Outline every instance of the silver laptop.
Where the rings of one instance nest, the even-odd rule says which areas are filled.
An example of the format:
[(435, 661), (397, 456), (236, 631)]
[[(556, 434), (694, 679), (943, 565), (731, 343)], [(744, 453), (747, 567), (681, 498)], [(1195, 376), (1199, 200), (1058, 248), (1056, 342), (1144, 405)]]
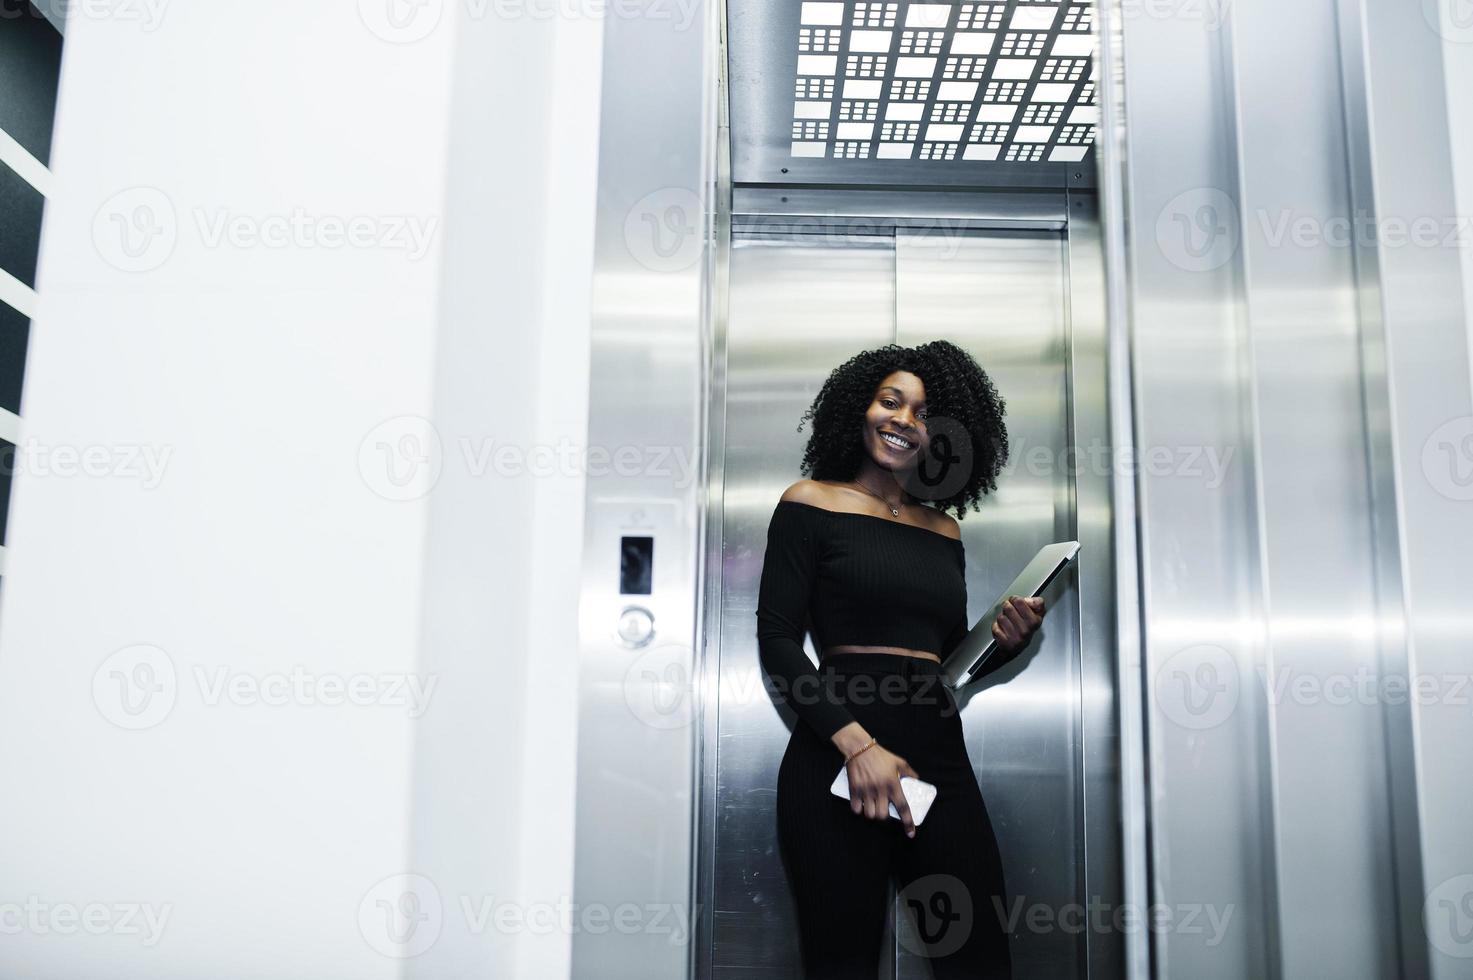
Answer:
[(969, 681), (996, 651), (997, 642), (991, 630), (1007, 598), (1014, 595), (1033, 597), (1040, 595), (1057, 576), (1075, 560), (1081, 547), (1076, 540), (1045, 545), (1024, 568), (981, 619), (963, 638), (943, 663), (942, 676), (947, 688), (956, 689)]

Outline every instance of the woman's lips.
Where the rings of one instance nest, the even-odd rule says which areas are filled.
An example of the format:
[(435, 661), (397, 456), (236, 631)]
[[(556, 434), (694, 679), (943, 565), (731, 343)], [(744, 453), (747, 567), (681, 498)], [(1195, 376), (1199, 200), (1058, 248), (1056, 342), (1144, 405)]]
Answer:
[(907, 453), (913, 451), (917, 448), (917, 444), (915, 440), (906, 439), (896, 436), (896, 438), (904, 439), (910, 445), (906, 446), (898, 445), (890, 441), (886, 437), (894, 434), (882, 431), (878, 433), (880, 440), (886, 446), (898, 453)]

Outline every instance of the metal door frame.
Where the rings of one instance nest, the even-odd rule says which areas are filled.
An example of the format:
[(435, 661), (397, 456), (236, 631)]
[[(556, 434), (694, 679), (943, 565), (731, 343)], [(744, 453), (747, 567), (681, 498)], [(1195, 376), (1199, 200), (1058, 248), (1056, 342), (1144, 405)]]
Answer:
[[(723, 4), (715, 0), (690, 0), (683, 21), (655, 14), (606, 20), (590, 345), (589, 444), (608, 448), (639, 440), (688, 454), (706, 480), (705, 486), (681, 486), (665, 471), (591, 473), (587, 477), (579, 618), (579, 725), (573, 897), (576, 909), (610, 911), (633, 904), (684, 907), (695, 930), (682, 947), (653, 927), (636, 936), (607, 929), (574, 929), (571, 976), (606, 979), (704, 976), (711, 910), (699, 903), (712, 869), (708, 830), (701, 816), (715, 776), (703, 759), (717, 677), (705, 668), (708, 597), (721, 588), (720, 563), (711, 561), (712, 522), (721, 514), (724, 448), (718, 407), (725, 402), (726, 281), (734, 190), (731, 179), (726, 109)], [(1128, 473), (1116, 468), (1110, 478), (1117, 616), (1112, 633), (1120, 653), (1113, 667), (1119, 718), (1115, 727), (1124, 793), (1122, 869), (1125, 903), (1144, 909), (1145, 778), (1142, 757), (1135, 485)], [(1107, 164), (1102, 194), (1107, 228), (1078, 234), (1094, 208), (1085, 195), (1068, 197), (1069, 244), (1070, 323), (1098, 329), (1106, 372), (1109, 446), (1133, 447), (1130, 346), (1123, 298), (1118, 181)], [(653, 503), (662, 516), (656, 562), (655, 631), (664, 642), (687, 648), (674, 665), (688, 672), (690, 726), (656, 731), (635, 717), (628, 704), (658, 696), (657, 685), (633, 672), (639, 657), (611, 636), (619, 611), (616, 528), (629, 504)], [(1127, 976), (1145, 975), (1145, 937), (1139, 932), (1123, 936)], [(1004, 197), (1012, 209), (963, 219), (1017, 222), (1025, 196)], [(674, 252), (640, 239), (643, 229), (670, 230), (676, 222)], [(1076, 274), (1092, 265), (1103, 232), (1108, 267), (1097, 280)], [(907, 199), (907, 210), (927, 200), (944, 214), (952, 205), (938, 195)], [(650, 89), (648, 64), (662, 65), (659, 87)], [(1105, 104), (1102, 132), (1112, 129), (1111, 107)], [(1106, 748), (1096, 739), (1085, 751)]]
[[(940, 222), (953, 229), (1009, 229), (1054, 232), (1063, 238), (1068, 443), (1073, 447), (1097, 441), (1118, 452), (1117, 434), (1129, 431), (1129, 393), (1119, 391), (1123, 379), (1110, 362), (1121, 349), (1108, 328), (1105, 261), (1098, 203), (1093, 192), (863, 190), (736, 186), (732, 194), (733, 208), (719, 217), (713, 258), (719, 266), (705, 343), (711, 355), (706, 393), (708, 463), (704, 500), (700, 638), (695, 667), (705, 707), (719, 706), (719, 669), (712, 658), (719, 652), (723, 581), (722, 533), (724, 486), (728, 271), (733, 228), (770, 228), (775, 235), (857, 233), (894, 234), (897, 229), (933, 228)], [(1120, 656), (1122, 630), (1134, 628), (1134, 613), (1119, 614), (1121, 603), (1135, 597), (1134, 524), (1119, 528), (1121, 481), (1134, 501), (1128, 475), (1113, 465), (1101, 480), (1070, 481), (1076, 496), (1071, 515), (1083, 545), (1079, 578), (1109, 582), (1100, 609), (1078, 609), (1080, 637), (1076, 667), (1080, 699), (1074, 718), (1080, 735), (1082, 887), (1086, 903), (1099, 896), (1137, 910), (1146, 908), (1144, 868), (1135, 868), (1128, 841), (1144, 835), (1144, 810), (1124, 810), (1128, 800), (1144, 799), (1143, 787), (1127, 788), (1122, 781), (1143, 771), (1135, 735), (1140, 728), (1124, 716), (1139, 707), (1139, 699), (1122, 697), (1126, 689), (1139, 692), (1139, 654)], [(718, 745), (717, 710), (703, 710), (699, 733), (693, 895), (693, 978), (711, 980), (714, 911), (709, 900), (715, 885), (716, 767), (707, 761), (706, 747)], [(1135, 976), (1146, 955), (1143, 933), (1086, 932), (1084, 962), (1090, 977)], [(1086, 662), (1084, 637), (1108, 636), (1118, 653), (1113, 662)], [(1080, 509), (1113, 515), (1109, 524), (1079, 523)], [(1105, 407), (1105, 414), (1081, 413), (1081, 390), (1089, 393), (1083, 404)], [(1117, 542), (1123, 532), (1133, 544), (1122, 558)], [(1117, 819), (1091, 819), (1101, 811)], [(1132, 576), (1121, 589), (1122, 571)]]

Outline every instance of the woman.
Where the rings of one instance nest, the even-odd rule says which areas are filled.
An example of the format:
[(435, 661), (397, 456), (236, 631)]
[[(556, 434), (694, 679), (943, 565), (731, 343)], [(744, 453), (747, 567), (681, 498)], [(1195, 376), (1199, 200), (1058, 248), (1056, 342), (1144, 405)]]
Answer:
[[(777, 810), (779, 846), (796, 902), (805, 975), (811, 980), (876, 978), (887, 911), (887, 880), (892, 874), (937, 979), (1010, 976), (1009, 942), (998, 917), (1006, 902), (997, 846), (966, 748), (955, 699), (939, 680), (940, 665), (967, 630), (964, 550), (956, 520), (990, 491), (1008, 454), (1003, 402), (988, 377), (967, 353), (947, 341), (910, 348), (892, 345), (861, 353), (833, 371), (802, 420), (815, 419), (801, 469), (812, 476), (787, 488), (771, 516), (757, 607), (759, 652), (764, 669), (798, 716), (778, 773)], [(1043, 600), (1011, 596), (992, 631), (1000, 646), (983, 671), (995, 670), (1025, 648), (1042, 619)], [(914, 826), (899, 780), (904, 774), (935, 784), (939, 792), (922, 826)], [(809, 619), (821, 660), (816, 671), (801, 647)], [(840, 767), (847, 769), (851, 801), (830, 794)], [(892, 802), (901, 818), (888, 817)]]

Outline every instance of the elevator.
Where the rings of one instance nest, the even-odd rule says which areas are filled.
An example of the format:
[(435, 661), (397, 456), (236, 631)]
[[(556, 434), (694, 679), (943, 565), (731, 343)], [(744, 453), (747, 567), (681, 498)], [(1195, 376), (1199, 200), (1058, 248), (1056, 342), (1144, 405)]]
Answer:
[[(976, 356), (1007, 404), (1010, 458), (982, 509), (962, 519), (970, 617), (978, 618), (1042, 544), (1079, 539), (1082, 560), (1044, 593), (1050, 612), (1028, 652), (1003, 671), (959, 691), (965, 734), (1004, 856), (1008, 905), (977, 910), (1012, 922), (1017, 975), (1121, 976), (1126, 937), (1077, 927), (1091, 905), (1117, 909), (1124, 899), (1112, 466), (1103, 255), (1093, 161), (1087, 146), (1059, 144), (1048, 161), (1039, 146), (963, 143), (900, 161), (894, 146), (860, 169), (797, 138), (826, 131), (785, 118), (820, 106), (827, 85), (791, 47), (831, 51), (841, 30), (860, 46), (868, 17), (837, 4), (729, 6), (711, 103), (663, 98), (644, 105), (670, 113), (664, 127), (700, 120), (714, 134), (709, 146), (689, 146), (688, 168), (710, 167), (710, 184), (645, 193), (625, 216), (606, 276), (622, 293), (637, 281), (663, 299), (644, 306), (650, 316), (680, 295), (702, 308), (694, 345), (633, 318), (632, 291), (611, 314), (626, 326), (600, 354), (610, 380), (642, 372), (663, 385), (644, 388), (624, 423), (641, 432), (671, 424), (676, 404), (695, 410), (699, 464), (686, 503), (643, 490), (639, 474), (590, 495), (590, 549), (620, 558), (592, 569), (599, 593), (582, 611), (611, 654), (584, 660), (584, 716), (599, 738), (580, 740), (580, 788), (587, 782), (590, 837), (580, 837), (580, 895), (617, 897), (639, 879), (674, 903), (682, 882), (676, 868), (649, 864), (689, 856), (690, 947), (675, 950), (652, 934), (574, 936), (590, 975), (647, 975), (657, 961), (690, 978), (799, 976), (798, 934), (776, 842), (775, 773), (795, 719), (766, 688), (757, 655), (754, 614), (768, 519), (783, 489), (796, 480), (805, 437), (796, 424), (831, 369), (866, 348), (947, 338)], [(1026, 108), (1023, 87), (962, 80), (889, 112), (956, 115), (961, 89), (993, 114), (1093, 121), (1091, 72), (1079, 66), (1055, 103)], [(927, 978), (911, 915), (893, 894), (880, 972), (888, 980)], [(875, 117), (882, 94), (872, 59), (850, 62), (836, 92), (844, 116)], [(1054, 41), (1077, 50), (1091, 23), (1065, 4), (1051, 20)], [(637, 38), (669, 45), (653, 24), (626, 26), (629, 58), (639, 60)], [(644, 782), (652, 771), (690, 774), (690, 795)], [(940, 5), (901, 15), (878, 4), (878, 21), (935, 21)], [(1039, 10), (977, 12), (976, 28), (1012, 15), (1040, 27)], [(698, 539), (694, 566), (668, 553)], [(976, 60), (948, 62), (950, 75), (979, 72)], [(630, 588), (631, 570), (654, 565), (654, 577)], [(932, 27), (909, 34), (935, 46), (942, 31)], [(1023, 128), (975, 127), (978, 139)], [(810, 23), (837, 19), (817, 43)], [(687, 629), (697, 640), (691, 647), (668, 639)], [(931, 135), (917, 126), (890, 133)]]
[[(1088, 539), (1090, 561), (1046, 592), (1050, 614), (1025, 660), (959, 692), (965, 731), (1002, 848), (1011, 900), (1001, 915), (1084, 904), (1087, 893), (1119, 889), (1118, 855), (1094, 851), (1086, 838), (1085, 811), (1114, 804), (1113, 764), (1104, 754), (1086, 759), (1082, 747), (1109, 732), (1108, 620), (1113, 606), (1108, 560), (1108, 502), (1105, 471), (1075, 464), (1077, 438), (1102, 439), (1089, 425), (1103, 407), (1079, 404), (1103, 392), (1096, 318), (1072, 323), (1071, 309), (1098, 306), (1094, 279), (1071, 282), (1070, 264), (1092, 261), (1089, 195), (1076, 194), (1071, 242), (1069, 195), (1036, 195), (1028, 215), (987, 209), (988, 196), (953, 194), (945, 201), (908, 198), (913, 211), (949, 207), (953, 212), (882, 220), (854, 214), (823, 220), (779, 214), (737, 214), (733, 220), (724, 391), (715, 392), (718, 413), (725, 416), (722, 504), (708, 555), (720, 564), (721, 587), (710, 599), (720, 616), (707, 649), (717, 676), (718, 708), (705, 733), (716, 751), (701, 830), (713, 872), (702, 887), (710, 911), (704, 976), (796, 976), (797, 940), (772, 823), (775, 775), (794, 720), (777, 712), (764, 691), (752, 626), (768, 518), (776, 498), (795, 478), (806, 435), (795, 424), (830, 370), (862, 349), (945, 338), (974, 353), (1007, 402), (1011, 459), (983, 509), (960, 522), (968, 557), (969, 614), (974, 621), (1040, 546), (1055, 540)], [(1014, 955), (1021, 975), (1082, 975), (1098, 936), (1043, 928), (1016, 932)], [(889, 977), (925, 977), (910, 913), (895, 903), (885, 950)], [(751, 207), (783, 201), (756, 192), (737, 199)], [(1084, 683), (1096, 685), (1096, 700), (1086, 708), (1080, 695)], [(1080, 520), (1079, 500), (1094, 504)]]
[[(1325, 682), (1356, 669), (1408, 681), (1415, 637), (1426, 663), (1456, 664), (1444, 625), (1457, 615), (1435, 572), (1444, 565), (1421, 512), (1464, 528), (1422, 475), (1417, 451), (1469, 394), (1460, 282), (1444, 256), (1380, 250), (1289, 249), (1265, 238), (1263, 214), (1308, 212), (1322, 222), (1452, 195), (1445, 150), (1409, 181), (1387, 182), (1408, 131), (1437, 149), (1438, 113), (1369, 111), (1387, 91), (1427, 92), (1413, 77), (1439, 65), (1424, 36), (1396, 32), (1390, 2), (1241, 0), (1204, 24), (1199, 3), (1148, 15), (1118, 0), (696, 3), (687, 22), (647, 12), (609, 22), (605, 50), (590, 431), (594, 445), (688, 465), (619, 467), (589, 477), (580, 615), (579, 750), (574, 902), (589, 918), (571, 937), (575, 978), (798, 978), (797, 926), (775, 839), (775, 774), (795, 718), (763, 684), (754, 617), (768, 519), (783, 489), (801, 477), (799, 419), (831, 369), (865, 348), (948, 339), (973, 354), (1006, 400), (1011, 453), (994, 493), (963, 520), (969, 617), (978, 617), (1042, 543), (1079, 540), (1080, 562), (1048, 588), (1045, 624), (1017, 663), (958, 692), (966, 741), (1000, 844), (1010, 904), (1003, 908), (1017, 977), (1302, 976), (1332, 962), (1336, 976), (1458, 976), (1465, 928), (1454, 912), (1473, 854), (1451, 827), (1469, 792), (1438, 745), (1465, 721), (1454, 706), (1297, 704), (1261, 681), (1285, 670)], [(878, 973), (885, 980), (925, 980), (910, 911), (894, 899)], [(1440, 283), (1437, 331), (1406, 283)], [(1397, 59), (1363, 40), (1370, 24), (1400, 39)], [(1289, 108), (1275, 93), (1293, 90), (1313, 108)]]

